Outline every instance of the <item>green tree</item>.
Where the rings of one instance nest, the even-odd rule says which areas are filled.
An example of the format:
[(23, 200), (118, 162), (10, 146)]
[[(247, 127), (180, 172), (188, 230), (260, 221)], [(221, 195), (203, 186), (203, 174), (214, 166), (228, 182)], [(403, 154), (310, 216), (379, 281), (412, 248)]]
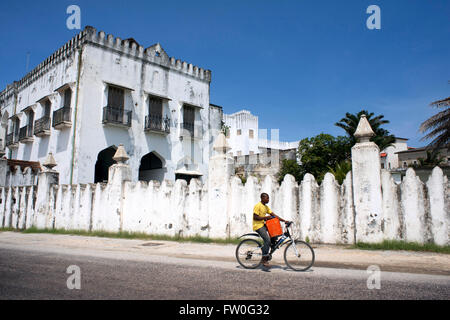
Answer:
[(428, 119), (422, 123), (419, 130), (423, 133), (430, 131), (422, 140), (429, 139), (433, 139), (429, 145), (433, 150), (433, 155), (436, 155), (442, 147), (448, 146), (450, 143), (450, 97), (448, 98), (431, 103), (432, 107), (440, 108), (444, 108), (444, 110), (436, 114)]
[(352, 165), (350, 160), (344, 160), (337, 164), (335, 168), (329, 167), (329, 172), (333, 174), (339, 184), (342, 184), (345, 179), (348, 172), (352, 170)]
[(384, 115), (380, 115), (376, 116), (372, 113), (366, 110), (362, 110), (356, 114), (346, 113), (346, 116), (339, 121), (335, 125), (345, 130), (353, 145), (356, 143), (356, 139), (354, 135), (355, 132), (359, 123), (360, 118), (364, 113), (369, 122), (375, 135), (371, 140), (378, 145), (381, 151), (391, 145), (395, 142), (395, 136), (390, 134), (388, 130), (382, 128), (381, 126), (385, 124), (389, 123), (389, 121), (384, 119)]
[(286, 174), (290, 174), (294, 177), (297, 182), (300, 182), (303, 178), (304, 174), (302, 169), (300, 165), (298, 164), (296, 160), (284, 159), (286, 160), (283, 160), (279, 171), (277, 175), (278, 181), (280, 183), (282, 182)]
[(427, 155), (426, 158), (418, 158), (419, 164), (419, 166), (416, 165), (416, 167), (433, 167), (437, 166), (445, 161), (446, 157), (445, 156), (441, 156), (437, 153), (431, 152), (432, 151), (427, 151)]
[(309, 173), (313, 175), (319, 183), (322, 181), (325, 174), (332, 168), (336, 168), (337, 165), (343, 161), (350, 159), (351, 155), (351, 149), (352, 143), (350, 137), (341, 136), (335, 137), (331, 135), (322, 133), (314, 137), (304, 139), (300, 141), (298, 151), (299, 156), (301, 160), (301, 166), (304, 174)]
[(324, 175), (331, 170), (336, 170), (335, 173), (342, 171), (345, 167), (339, 168), (338, 166), (344, 161), (350, 159), (351, 151), (351, 142), (349, 138), (344, 136), (335, 137), (331, 135), (322, 133), (314, 137), (304, 139), (299, 142), (298, 155), (301, 160), (301, 164), (299, 164), (294, 160), (284, 160), (281, 165), (278, 175), (278, 181), (281, 182), (286, 174), (290, 174), (294, 176), (297, 182), (301, 182), (305, 174), (308, 173), (312, 174), (319, 183), (323, 180)]

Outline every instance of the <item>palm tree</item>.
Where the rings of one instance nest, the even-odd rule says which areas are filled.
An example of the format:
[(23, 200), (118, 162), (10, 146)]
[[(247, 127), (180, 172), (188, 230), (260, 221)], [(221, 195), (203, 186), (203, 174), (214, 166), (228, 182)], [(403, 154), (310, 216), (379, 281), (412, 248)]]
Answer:
[(429, 151), (427, 151), (427, 155), (426, 158), (418, 158), (419, 163), (421, 167), (423, 167), (427, 166), (432, 167), (437, 166), (443, 162), (447, 158), (444, 156), (440, 156), (436, 153), (433, 153)]
[(332, 173), (335, 177), (339, 184), (342, 184), (345, 179), (348, 172), (352, 170), (352, 164), (350, 160), (345, 160), (338, 163), (335, 168), (333, 168), (329, 166), (328, 168), (330, 173)]
[(383, 150), (395, 142), (395, 136), (390, 134), (388, 130), (381, 128), (382, 125), (389, 123), (389, 121), (384, 119), (384, 115), (374, 116), (374, 113), (371, 113), (366, 110), (362, 110), (356, 114), (346, 113), (346, 117), (341, 119), (339, 122), (335, 123), (335, 125), (345, 130), (354, 145), (356, 142), (356, 138), (353, 136), (360, 121), (360, 117), (364, 114), (369, 122), (375, 134), (375, 136), (370, 140), (377, 144), (381, 151)]
[(438, 108), (444, 108), (444, 110), (436, 114), (427, 120), (422, 123), (419, 130), (423, 133), (427, 131), (431, 131), (425, 136), (421, 140), (433, 139), (429, 145), (433, 150), (434, 155), (443, 147), (449, 146), (450, 142), (450, 97), (442, 100), (436, 101), (431, 103), (430, 106)]

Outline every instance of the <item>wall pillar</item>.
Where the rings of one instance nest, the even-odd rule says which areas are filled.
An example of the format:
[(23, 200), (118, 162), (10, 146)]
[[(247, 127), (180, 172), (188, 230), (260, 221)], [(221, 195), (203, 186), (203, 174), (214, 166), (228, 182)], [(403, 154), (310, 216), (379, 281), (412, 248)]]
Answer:
[(43, 164), (45, 168), (38, 176), (38, 180), (35, 211), (35, 219), (33, 225), (39, 229), (49, 229), (53, 228), (53, 216), (52, 211), (49, 205), (50, 201), (50, 189), (53, 184), (59, 184), (59, 173), (55, 170), (52, 169), (57, 165), (53, 156), (50, 152)]
[(208, 199), (209, 221), (210, 230), (209, 237), (214, 238), (224, 238), (230, 236), (230, 230), (229, 213), (230, 203), (228, 196), (230, 193), (230, 180), (232, 175), (234, 175), (234, 159), (226, 154), (230, 149), (223, 133), (219, 133), (215, 141), (213, 148), (216, 154), (210, 158), (209, 162), (208, 183)]
[(126, 162), (129, 158), (122, 144), (120, 144), (113, 158), (117, 163), (109, 167), (107, 193), (108, 201), (107, 201), (113, 210), (109, 210), (104, 214), (117, 214), (117, 217), (109, 217), (104, 220), (111, 221), (111, 224), (106, 227), (107, 231), (122, 231), (123, 227), (123, 208), (124, 186), (124, 182), (128, 181), (132, 181), (132, 174), (131, 167)]
[(359, 141), (352, 147), (352, 168), (354, 197), (356, 242), (363, 242), (372, 243), (381, 242), (383, 238), (382, 223), (383, 219), (382, 204), (381, 175), (380, 152), (379, 148), (375, 143), (370, 141), (370, 138), (375, 135), (365, 115), (362, 115), (356, 131), (354, 135)]

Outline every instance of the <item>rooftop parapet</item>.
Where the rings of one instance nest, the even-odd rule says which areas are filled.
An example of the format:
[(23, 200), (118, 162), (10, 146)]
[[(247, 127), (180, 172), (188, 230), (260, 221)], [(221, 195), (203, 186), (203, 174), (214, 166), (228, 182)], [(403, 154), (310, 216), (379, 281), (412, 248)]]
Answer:
[(129, 56), (133, 56), (147, 62), (159, 65), (186, 74), (203, 81), (211, 82), (211, 71), (203, 69), (181, 60), (169, 57), (159, 43), (153, 45), (145, 49), (137, 43), (134, 39), (130, 38), (123, 40), (110, 34), (106, 35), (104, 31), (98, 31), (93, 27), (87, 25), (84, 29), (56, 51), (21, 79), (7, 86), (4, 90), (0, 92), (0, 105), (13, 94), (15, 90), (20, 90), (34, 82), (56, 64), (66, 59), (85, 43), (91, 43), (102, 47), (106, 47), (125, 54)]
[(211, 71), (195, 66), (190, 63), (177, 59), (173, 57), (169, 57), (159, 43), (153, 45), (145, 48), (133, 39), (131, 38), (123, 40), (110, 34), (106, 35), (104, 31), (98, 31), (92, 27), (86, 27), (83, 32), (87, 32), (87, 41), (93, 43), (102, 47), (106, 47), (130, 56), (133, 56), (147, 62), (169, 68), (207, 82), (211, 82)]

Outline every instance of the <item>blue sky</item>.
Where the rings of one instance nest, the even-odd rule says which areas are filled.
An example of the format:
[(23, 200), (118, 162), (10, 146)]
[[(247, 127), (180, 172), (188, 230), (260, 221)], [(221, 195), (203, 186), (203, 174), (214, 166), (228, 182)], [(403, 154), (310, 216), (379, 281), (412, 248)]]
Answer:
[[(4, 3), (0, 15), (0, 37), (2, 41), (0, 52), (0, 89), (24, 76), (26, 72), (27, 52), (30, 52), (29, 69), (33, 68), (79, 31), (66, 29), (66, 8), (73, 3), (80, 7), (82, 28), (88, 24), (121, 38), (134, 37), (144, 48), (159, 41), (169, 55), (208, 69), (212, 70), (211, 103), (223, 106), (226, 114), (246, 108), (259, 116), (261, 128), (280, 129), (280, 140), (291, 141), (325, 132), (335, 135), (344, 135), (343, 130), (333, 125), (348, 112), (355, 113), (363, 109), (382, 115), (391, 122), (386, 128), (399, 137), (410, 138), (409, 145), (417, 147), (426, 144), (419, 139), (423, 136), (418, 130), (420, 123), (437, 111), (429, 107), (430, 102), (450, 96), (450, 0), (408, 0), (382, 1), (378, 0), (312, 1), (303, 0), (177, 1), (71, 1), (25, 1)], [(367, 7), (374, 4), (381, 8), (381, 30), (366, 29)]]

